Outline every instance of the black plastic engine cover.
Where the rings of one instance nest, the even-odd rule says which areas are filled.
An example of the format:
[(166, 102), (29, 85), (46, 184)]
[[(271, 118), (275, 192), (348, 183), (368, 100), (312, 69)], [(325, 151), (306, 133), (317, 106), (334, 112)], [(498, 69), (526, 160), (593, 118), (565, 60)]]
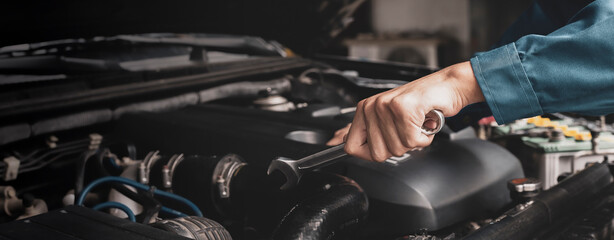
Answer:
[[(392, 236), (414, 233), (421, 230), (436, 231), (485, 214), (493, 214), (511, 201), (506, 185), (507, 180), (524, 176), (519, 162), (511, 153), (499, 146), (486, 141), (476, 139), (456, 140), (436, 139), (432, 146), (412, 155), (409, 159), (395, 164), (370, 162), (351, 157), (324, 169), (350, 177), (360, 184), (370, 198), (369, 222), (363, 236), (382, 237), (382, 233)], [(160, 150), (165, 154), (218, 154), (235, 153), (243, 157), (255, 170), (265, 172), (270, 161), (276, 157), (283, 156), (297, 159), (327, 147), (323, 145), (302, 143), (284, 138), (288, 133), (298, 130), (311, 130), (331, 134), (346, 123), (332, 119), (306, 117), (298, 113), (283, 113), (225, 106), (202, 105), (166, 113), (146, 113), (129, 116), (120, 120), (117, 132), (127, 139), (132, 139), (139, 149)]]
[[(444, 140), (434, 142), (432, 146), (421, 151), (413, 153), (408, 159), (396, 164), (361, 161), (353, 158), (345, 160), (348, 166), (345, 175), (355, 180), (365, 191), (370, 198), (370, 224), (380, 237), (383, 231), (391, 236), (422, 231), (435, 231), (474, 217), (481, 217), (485, 214), (494, 214), (511, 201), (506, 185), (508, 180), (524, 176), (520, 163), (513, 155), (498, 145), (478, 139), (464, 139), (452, 141)], [(373, 232), (366, 235), (377, 234)]]

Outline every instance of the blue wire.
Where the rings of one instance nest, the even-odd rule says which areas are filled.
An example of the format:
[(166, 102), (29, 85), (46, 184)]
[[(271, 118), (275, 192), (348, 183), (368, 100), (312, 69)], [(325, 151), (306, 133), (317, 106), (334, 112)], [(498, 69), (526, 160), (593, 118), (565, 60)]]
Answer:
[[(149, 191), (150, 187), (132, 180), (125, 178), (113, 176), (108, 176), (96, 180), (92, 182), (87, 186), (83, 189), (77, 198), (75, 205), (82, 206), (86, 195), (95, 187), (101, 184), (108, 182), (117, 182), (125, 184), (145, 191)], [(155, 189), (154, 194), (158, 195), (175, 200), (181, 202), (190, 207), (196, 216), (203, 217), (203, 215), (199, 208), (193, 203), (189, 200), (185, 198), (175, 194)]]
[(135, 222), (136, 222), (135, 214), (125, 205), (121, 203), (112, 201), (110, 202), (105, 202), (97, 205), (92, 208), (93, 209), (98, 211), (99, 210), (110, 208), (114, 208), (122, 210), (123, 212), (127, 214), (130, 221)]
[(112, 157), (110, 157), (108, 158), (110, 163), (114, 168), (118, 169), (122, 168), (114, 161), (116, 160)]
[(169, 214), (174, 215), (177, 217), (183, 217), (188, 216), (188, 215), (182, 212), (166, 207), (162, 206), (160, 210)]

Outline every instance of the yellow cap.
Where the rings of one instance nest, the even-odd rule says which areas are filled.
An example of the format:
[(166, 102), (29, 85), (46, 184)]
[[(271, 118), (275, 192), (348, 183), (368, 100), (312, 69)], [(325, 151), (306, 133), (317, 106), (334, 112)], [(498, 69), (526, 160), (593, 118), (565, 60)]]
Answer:
[(568, 126), (566, 125), (559, 125), (554, 127), (557, 129), (559, 129), (564, 132), (568, 130)]
[(284, 51), (286, 55), (286, 57), (295, 57), (297, 56), (292, 50), (288, 48), (284, 48)]
[(548, 118), (541, 118), (536, 120), (535, 125), (539, 127), (544, 127), (550, 124), (551, 122), (552, 121)]
[(537, 122), (542, 119), (541, 116), (534, 116), (536, 117), (532, 117), (527, 119), (527, 123), (531, 123), (535, 124)]
[(577, 136), (578, 132), (578, 131), (574, 129), (571, 129), (564, 131), (564, 135), (568, 137), (575, 137), (576, 134)]
[(587, 141), (592, 139), (591, 133), (586, 131), (582, 131), (574, 136), (575, 138), (575, 140), (583, 141)]
[(555, 127), (555, 129), (558, 125), (559, 127), (559, 122), (550, 122), (550, 124), (546, 127)]

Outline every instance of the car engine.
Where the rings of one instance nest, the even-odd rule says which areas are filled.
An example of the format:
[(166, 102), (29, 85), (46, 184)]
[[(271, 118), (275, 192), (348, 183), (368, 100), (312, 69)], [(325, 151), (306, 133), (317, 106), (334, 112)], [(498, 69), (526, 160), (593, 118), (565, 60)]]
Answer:
[[(87, 39), (73, 39), (0, 48), (1, 89), (0, 161), (0, 239), (407, 239), (610, 239), (614, 207), (609, 161), (611, 127), (601, 118), (601, 130), (593, 130), (591, 140), (585, 132), (596, 127), (598, 120), (562, 115), (531, 119), (504, 126), (481, 123), (456, 132), (446, 126), (430, 147), (377, 163), (349, 157), (304, 175), (295, 189), (279, 190), (286, 178), (278, 172), (267, 174), (268, 163), (280, 156), (297, 159), (327, 148), (325, 144), (335, 131), (351, 122), (357, 101), (374, 94), (393, 88), (431, 73), (436, 70), (416, 65), (367, 62), (324, 56), (310, 60), (297, 57), (278, 43), (251, 37), (197, 34), (143, 34)], [(576, 128), (576, 132), (567, 134), (555, 126), (565, 125)], [(541, 159), (556, 159), (556, 163), (540, 164)]]

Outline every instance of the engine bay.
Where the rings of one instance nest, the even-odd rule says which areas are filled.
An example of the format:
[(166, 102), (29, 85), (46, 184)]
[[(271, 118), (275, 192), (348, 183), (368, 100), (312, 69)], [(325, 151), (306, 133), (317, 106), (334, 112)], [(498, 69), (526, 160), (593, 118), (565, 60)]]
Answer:
[[(207, 52), (203, 48), (222, 50), (229, 46), (215, 47), (196, 41), (159, 52), (156, 59), (126, 59), (101, 57), (104, 63), (90, 61), (89, 46), (66, 42), (40, 49), (17, 50), (26, 56), (5, 51), (3, 61), (11, 64), (17, 57), (28, 63), (67, 46), (81, 48), (68, 58), (56, 58), (55, 66), (64, 66), (62, 73), (40, 68), (37, 77), (20, 74), (30, 65), (13, 65), (2, 90), (0, 141), (3, 160), (0, 164), (1, 190), (0, 236), (4, 239), (59, 238), (98, 239), (95, 233), (107, 228), (119, 239), (184, 237), (198, 239), (489, 239), (536, 237), (542, 239), (581, 239), (583, 235), (611, 237), (612, 181), (609, 162), (611, 126), (606, 126), (606, 119), (596, 120), (561, 115), (525, 120), (506, 126), (481, 123), (456, 132), (446, 126), (430, 147), (377, 163), (351, 157), (304, 175), (296, 189), (279, 190), (286, 178), (278, 172), (267, 175), (268, 163), (280, 156), (297, 159), (323, 149), (336, 130), (351, 122), (357, 101), (371, 95), (407, 83), (396, 79), (414, 80), (433, 71), (419, 66), (359, 62), (330, 58), (313, 61), (295, 57), (250, 57)], [(147, 38), (124, 37), (98, 43), (96, 50), (118, 44), (144, 44)], [(258, 52), (270, 45), (251, 39), (245, 48)], [(585, 133), (599, 122), (602, 128), (589, 139)], [(173, 67), (157, 62), (178, 59)], [(144, 53), (156, 47), (145, 44)], [(58, 224), (75, 222), (73, 227)], [(84, 232), (78, 228), (99, 229)], [(275, 47), (269, 54), (281, 52)]]

